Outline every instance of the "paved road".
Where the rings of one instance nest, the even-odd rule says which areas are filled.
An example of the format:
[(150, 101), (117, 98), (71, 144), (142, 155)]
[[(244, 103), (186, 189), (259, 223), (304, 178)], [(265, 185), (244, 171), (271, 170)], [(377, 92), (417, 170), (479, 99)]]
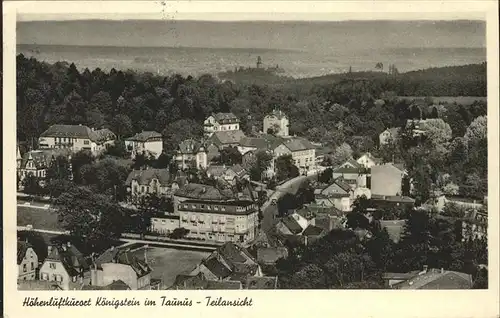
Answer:
[(319, 172), (323, 171), (327, 167), (318, 167), (317, 169), (309, 171), (307, 176), (299, 176), (295, 178), (291, 179), (280, 185), (276, 187), (276, 191), (271, 195), (269, 197), (267, 201), (263, 204), (261, 208), (263, 215), (263, 219), (261, 224), (261, 228), (265, 231), (269, 230), (273, 225), (278, 213), (277, 206), (271, 204), (273, 200), (277, 200), (287, 193), (295, 194), (300, 185), (307, 179), (311, 180), (315, 178)]

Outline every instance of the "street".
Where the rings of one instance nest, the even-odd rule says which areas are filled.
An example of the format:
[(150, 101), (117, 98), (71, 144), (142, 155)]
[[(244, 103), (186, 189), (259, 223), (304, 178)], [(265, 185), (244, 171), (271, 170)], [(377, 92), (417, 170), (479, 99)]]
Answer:
[(291, 179), (280, 185), (276, 187), (276, 190), (261, 207), (263, 215), (263, 219), (261, 224), (261, 228), (265, 231), (271, 229), (274, 224), (274, 220), (277, 215), (277, 206), (271, 204), (273, 200), (277, 200), (287, 193), (295, 194), (298, 189), (303, 182), (307, 179), (311, 180), (315, 178), (317, 174), (327, 168), (325, 167), (320, 167), (309, 171), (307, 176), (299, 176), (295, 178)]

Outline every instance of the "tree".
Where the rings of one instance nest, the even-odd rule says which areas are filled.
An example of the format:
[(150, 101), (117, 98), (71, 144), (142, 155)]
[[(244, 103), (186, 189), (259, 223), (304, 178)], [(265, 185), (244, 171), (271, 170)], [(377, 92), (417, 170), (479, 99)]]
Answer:
[(120, 165), (114, 160), (110, 158), (106, 158), (94, 164), (83, 166), (81, 169), (82, 184), (93, 187), (96, 192), (108, 195), (118, 200), (124, 200), (126, 191), (125, 186), (125, 182), (128, 175), (128, 169)]
[(119, 239), (124, 227), (124, 214), (120, 206), (112, 201), (109, 197), (101, 194), (97, 194), (84, 187), (73, 187), (61, 195), (53, 202), (58, 212), (58, 217), (64, 228), (70, 232), (72, 236), (81, 237), (85, 244), (96, 250), (103, 242), (107, 242), (111, 239)]
[(73, 187), (76, 186), (72, 181), (64, 179), (53, 179), (49, 181), (48, 181), (46, 185), (46, 190), (51, 198), (54, 199), (58, 197), (62, 194), (69, 190)]
[(153, 166), (158, 169), (164, 169), (168, 168), (171, 161), (171, 157), (168, 156), (164, 150), (156, 160)]
[(176, 239), (181, 239), (185, 237), (189, 232), (190, 231), (184, 228), (177, 228), (172, 231), (172, 232), (169, 236), (169, 238)]
[(297, 177), (299, 174), (298, 168), (296, 167), (294, 163), (291, 155), (284, 155), (277, 158), (275, 163), (276, 167), (276, 175), (278, 180), (280, 181), (285, 180), (291, 178)]
[(326, 183), (330, 183), (331, 180), (333, 175), (333, 170), (332, 168), (328, 168), (324, 170), (319, 174), (318, 175), (318, 182), (328, 184)]
[(71, 159), (72, 169), (73, 179), (75, 183), (80, 184), (81, 184), (82, 181), (80, 171), (81, 167), (85, 165), (91, 164), (95, 161), (90, 151), (86, 150), (81, 150), (75, 154), (74, 155)]
[(480, 116), (473, 120), (472, 122), (467, 128), (464, 138), (466, 143), (469, 147), (474, 145), (478, 143), (478, 141), (482, 140), (487, 138), (487, 116)]
[(40, 182), (39, 178), (31, 174), (28, 174), (24, 179), (22, 183), (24, 188), (24, 192), (27, 194), (34, 195), (43, 195), (44, 193), (44, 189), (40, 186)]
[(128, 156), (128, 152), (125, 146), (125, 142), (121, 140), (117, 140), (113, 145), (111, 145), (106, 149), (105, 154), (115, 157), (120, 158), (125, 158)]
[(336, 146), (334, 153), (332, 157), (332, 164), (335, 166), (343, 163), (348, 160), (352, 158), (352, 156), (353, 152), (351, 148), (347, 143), (344, 143), (337, 147)]
[(449, 125), (441, 119), (427, 119), (425, 126), (426, 136), (427, 138), (441, 154), (447, 154), (448, 144), (452, 138), (452, 131)]
[(269, 168), (272, 160), (272, 156), (270, 154), (265, 151), (258, 151), (255, 155), (255, 159), (253, 163), (251, 163), (249, 171), (251, 180), (258, 181), (262, 181), (262, 177), (264, 172)]
[(135, 170), (139, 170), (146, 166), (147, 166), (147, 160), (146, 155), (143, 151), (143, 153), (137, 153), (134, 158), (133, 161), (133, 169)]
[(111, 128), (116, 135), (117, 135), (118, 139), (120, 139), (125, 136), (131, 135), (133, 130), (133, 127), (131, 119), (126, 115), (124, 114), (118, 114), (112, 119), (111, 124)]
[(54, 179), (64, 179), (69, 180), (71, 176), (71, 172), (70, 165), (68, 158), (64, 156), (58, 156), (52, 160), (46, 172), (46, 176), (45, 178), (47, 182)]
[(242, 162), (242, 156), (240, 152), (238, 151), (237, 147), (228, 147), (220, 150), (220, 154), (218, 160), (217, 160), (219, 164), (229, 165), (230, 166), (243, 163)]

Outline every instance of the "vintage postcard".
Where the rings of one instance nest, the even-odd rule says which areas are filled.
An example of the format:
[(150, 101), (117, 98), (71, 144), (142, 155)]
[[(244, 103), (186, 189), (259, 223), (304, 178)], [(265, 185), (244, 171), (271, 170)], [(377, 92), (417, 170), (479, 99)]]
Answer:
[(6, 317), (163, 315), (248, 317), (278, 315), (294, 316), (406, 317), (498, 317), (498, 142), (498, 4), (494, 1), (322, 1), (318, 2), (254, 1), (52, 1), (8, 1), (3, 3), (4, 163), (4, 304)]

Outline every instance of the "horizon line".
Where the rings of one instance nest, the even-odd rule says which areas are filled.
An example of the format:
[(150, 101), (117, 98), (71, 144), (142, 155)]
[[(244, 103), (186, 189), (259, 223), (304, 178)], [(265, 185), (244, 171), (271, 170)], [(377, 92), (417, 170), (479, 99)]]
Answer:
[[(88, 18), (80, 18), (56, 19), (18, 19), (16, 23), (29, 22), (66, 22), (89, 21), (123, 22), (128, 21), (139, 21), (141, 22), (146, 21), (151, 22), (149, 21), (180, 22), (207, 22), (211, 23), (246, 22), (284, 23), (288, 22), (293, 23), (301, 22), (306, 23), (328, 23), (351, 22), (480, 22), (487, 23), (486, 19), (476, 18), (455, 18), (446, 19), (440, 18), (441, 19), (426, 18), (414, 19), (416, 18), (408, 19), (398, 19), (396, 18), (392, 19), (388, 18), (354, 19), (319, 20), (311, 19), (278, 19), (274, 20), (268, 19), (237, 19), (233, 20), (197, 19), (181, 18), (183, 19), (165, 18)], [(19, 18), (22, 15), (18, 15)]]

